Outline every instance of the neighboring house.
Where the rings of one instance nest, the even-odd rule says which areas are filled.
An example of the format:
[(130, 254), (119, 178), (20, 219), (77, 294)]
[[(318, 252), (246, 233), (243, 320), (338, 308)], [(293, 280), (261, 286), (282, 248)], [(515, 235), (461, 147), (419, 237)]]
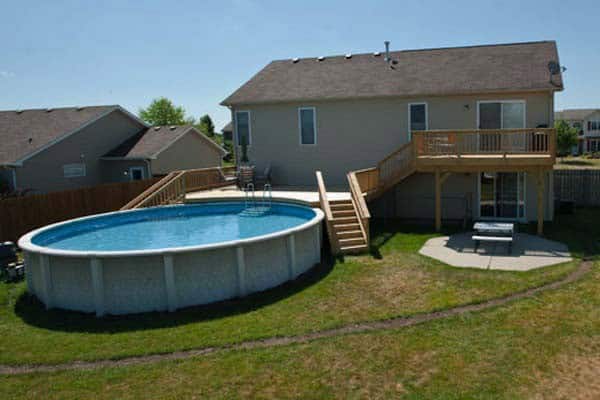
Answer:
[(152, 175), (164, 175), (174, 170), (202, 168), (220, 166), (223, 157), (227, 154), (225, 150), (191, 125), (183, 126), (160, 126), (147, 128), (124, 142), (101, 157), (106, 180), (121, 176), (119, 180), (142, 179)]
[[(0, 111), (0, 178), (9, 184), (10, 189), (31, 189), (35, 192), (45, 192), (71, 189), (105, 183), (145, 178), (166, 173), (174, 169), (193, 168), (220, 165), (220, 158), (225, 151), (191, 127), (161, 128), (152, 128), (118, 105), (102, 106), (6, 111)], [(121, 150), (117, 159), (114, 153), (117, 149)]]
[[(234, 142), (238, 147), (243, 136), (247, 137), (249, 158), (259, 171), (271, 164), (274, 184), (315, 186), (315, 170), (322, 170), (329, 186), (346, 186), (346, 172), (375, 166), (390, 153), (413, 140), (413, 132), (429, 130), (544, 128), (553, 126), (554, 93), (563, 89), (562, 78), (558, 64), (557, 44), (552, 41), (388, 52), (272, 61), (220, 104), (230, 107), (234, 127)], [(463, 161), (450, 169), (441, 163), (437, 171), (453, 171), (444, 185), (442, 217), (462, 219), (466, 217), (529, 220), (539, 219), (538, 208), (545, 219), (552, 219), (553, 198), (551, 165), (554, 155), (546, 154), (544, 160), (529, 159), (525, 162), (505, 159), (478, 168)], [(388, 215), (411, 218), (431, 218), (436, 184), (434, 168), (419, 168), (388, 191), (393, 194), (393, 206), (384, 207)], [(512, 136), (523, 145), (538, 137), (537, 133), (517, 133)], [(537, 176), (541, 179), (541, 205), (536, 199)], [(487, 143), (474, 136), (479, 150)]]
[(230, 122), (224, 126), (221, 130), (221, 132), (223, 136), (224, 141), (231, 141), (233, 136), (233, 126), (232, 122)]
[(565, 120), (569, 125), (578, 129), (579, 130), (578, 139), (578, 145), (574, 152), (574, 153), (581, 154), (591, 152), (600, 152), (600, 109), (566, 109), (568, 110), (556, 111), (555, 114), (555, 120)]

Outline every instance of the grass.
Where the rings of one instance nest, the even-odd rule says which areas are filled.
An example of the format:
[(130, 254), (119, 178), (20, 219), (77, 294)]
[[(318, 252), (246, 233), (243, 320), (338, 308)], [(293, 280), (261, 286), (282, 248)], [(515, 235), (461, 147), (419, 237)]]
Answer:
[[(384, 398), (431, 399), (600, 398), (597, 376), (600, 371), (600, 263), (599, 210), (579, 210), (576, 215), (562, 216), (547, 228), (547, 236), (568, 242), (577, 257), (592, 257), (597, 261), (591, 273), (576, 283), (507, 306), (403, 329), (337, 337), (304, 344), (266, 349), (222, 352), (196, 359), (87, 371), (72, 371), (0, 378), (0, 398), (149, 398)], [(63, 330), (30, 323), (15, 311), (14, 302), (22, 298), (20, 285), (5, 285), (0, 293), (0, 303), (4, 305), (0, 321), (3, 340), (0, 355), (17, 363), (76, 358), (101, 358), (125, 349), (134, 354), (144, 345), (149, 353), (165, 347), (163, 341), (172, 341), (175, 347), (204, 341), (235, 340), (247, 335), (269, 335), (275, 332), (302, 332), (345, 322), (409, 314), (487, 298), (558, 278), (574, 266), (568, 264), (527, 273), (504, 273), (451, 268), (416, 255), (416, 249), (433, 234), (426, 230), (392, 224), (380, 226), (375, 239), (374, 257), (355, 257), (326, 268), (309, 281), (266, 293), (266, 304), (257, 304), (263, 296), (230, 304), (238, 313), (224, 312), (222, 307), (165, 315), (139, 316), (142, 320), (117, 319), (104, 322), (116, 332), (98, 332), (93, 318), (61, 312), (66, 321)], [(173, 318), (177, 323), (148, 327), (151, 319), (159, 320)], [(19, 337), (7, 345), (10, 325)], [(32, 309), (37, 318), (53, 319), (50, 314)], [(80, 327), (72, 332), (66, 331), (72, 317)], [(139, 330), (113, 328), (131, 324), (147, 328)], [(10, 345), (25, 342), (19, 349), (21, 360)], [(212, 320), (205, 316), (211, 312), (218, 314)], [(38, 335), (39, 343), (28, 343)]]
[(375, 256), (352, 257), (342, 261), (325, 263), (296, 281), (275, 289), (246, 298), (209, 306), (185, 309), (174, 313), (155, 313), (98, 319), (92, 315), (56, 310), (46, 311), (36, 299), (26, 294), (24, 284), (0, 284), (0, 363), (13, 365), (68, 362), (75, 360), (117, 359), (129, 356), (162, 353), (193, 348), (221, 345), (274, 336), (295, 335), (334, 327), (355, 322), (384, 319), (438, 310), (466, 303), (476, 302), (532, 287), (557, 278), (573, 269), (573, 263), (522, 273), (451, 268), (439, 262), (418, 255), (417, 251), (428, 238), (434, 236), (429, 229), (410, 227), (394, 224), (380, 224), (373, 239)]
[(596, 169), (600, 169), (600, 158), (593, 158), (578, 156), (577, 157), (571, 156), (565, 157), (558, 157), (555, 165), (555, 169), (590, 169), (588, 168)]
[[(166, 362), (135, 367), (117, 368), (83, 372), (76, 371), (5, 378), (0, 378), (0, 396), (4, 390), (5, 397), (79, 398), (89, 396), (97, 398), (255, 398), (277, 399), (292, 398), (386, 398), (403, 396), (408, 399), (487, 399), (550, 398), (598, 398), (595, 388), (600, 358), (600, 348), (598, 344), (600, 297), (598, 286), (600, 271), (597, 265), (591, 276), (584, 281), (560, 290), (546, 293), (534, 299), (518, 302), (508, 306), (465, 317), (439, 321), (403, 330), (356, 335), (273, 349), (231, 352), (178, 362)], [(586, 380), (586, 374), (578, 371), (580, 359), (584, 359), (594, 379)]]

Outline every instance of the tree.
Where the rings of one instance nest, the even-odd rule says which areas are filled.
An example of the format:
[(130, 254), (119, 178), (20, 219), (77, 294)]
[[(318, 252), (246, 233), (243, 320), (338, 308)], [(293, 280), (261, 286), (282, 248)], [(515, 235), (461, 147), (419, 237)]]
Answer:
[(572, 147), (578, 145), (578, 129), (574, 127), (569, 126), (567, 122), (563, 120), (555, 121), (555, 127), (557, 134), (557, 141), (558, 153), (563, 156), (567, 154), (571, 151)]
[(176, 106), (168, 99), (164, 97), (153, 100), (147, 108), (139, 110), (139, 115), (141, 119), (152, 125), (159, 126), (174, 125), (193, 124), (194, 120), (191, 118), (186, 117), (184, 107)]
[(201, 132), (210, 137), (215, 137), (215, 127), (212, 120), (208, 114), (202, 116), (199, 121), (198, 128)]

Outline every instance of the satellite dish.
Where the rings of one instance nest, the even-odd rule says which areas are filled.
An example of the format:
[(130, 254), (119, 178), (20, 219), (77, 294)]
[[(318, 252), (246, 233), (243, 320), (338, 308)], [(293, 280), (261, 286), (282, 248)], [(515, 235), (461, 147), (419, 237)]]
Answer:
[(548, 70), (550, 71), (551, 75), (555, 75), (560, 73), (561, 72), (561, 68), (557, 61), (551, 61), (549, 62), (548, 63)]

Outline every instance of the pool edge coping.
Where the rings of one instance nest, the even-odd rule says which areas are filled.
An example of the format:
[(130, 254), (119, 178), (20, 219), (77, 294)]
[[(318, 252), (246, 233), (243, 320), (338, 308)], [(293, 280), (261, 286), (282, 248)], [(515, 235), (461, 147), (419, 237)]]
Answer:
[(52, 249), (34, 244), (31, 240), (35, 235), (64, 224), (86, 220), (103, 216), (116, 215), (126, 213), (133, 213), (156, 208), (172, 208), (201, 203), (239, 203), (240, 199), (224, 198), (216, 198), (206, 202), (195, 202), (173, 205), (143, 208), (134, 210), (121, 210), (90, 215), (66, 220), (44, 226), (31, 231), (22, 236), (17, 243), (20, 249), (27, 252), (52, 256), (79, 258), (102, 258), (154, 256), (185, 253), (197, 251), (204, 251), (229, 247), (236, 247), (287, 236), (305, 230), (322, 222), (324, 215), (321, 209), (313, 207), (308, 202), (288, 201), (279, 198), (275, 202), (293, 206), (309, 208), (314, 211), (316, 215), (304, 223), (294, 227), (255, 237), (201, 245), (142, 250), (96, 251), (87, 251)]

